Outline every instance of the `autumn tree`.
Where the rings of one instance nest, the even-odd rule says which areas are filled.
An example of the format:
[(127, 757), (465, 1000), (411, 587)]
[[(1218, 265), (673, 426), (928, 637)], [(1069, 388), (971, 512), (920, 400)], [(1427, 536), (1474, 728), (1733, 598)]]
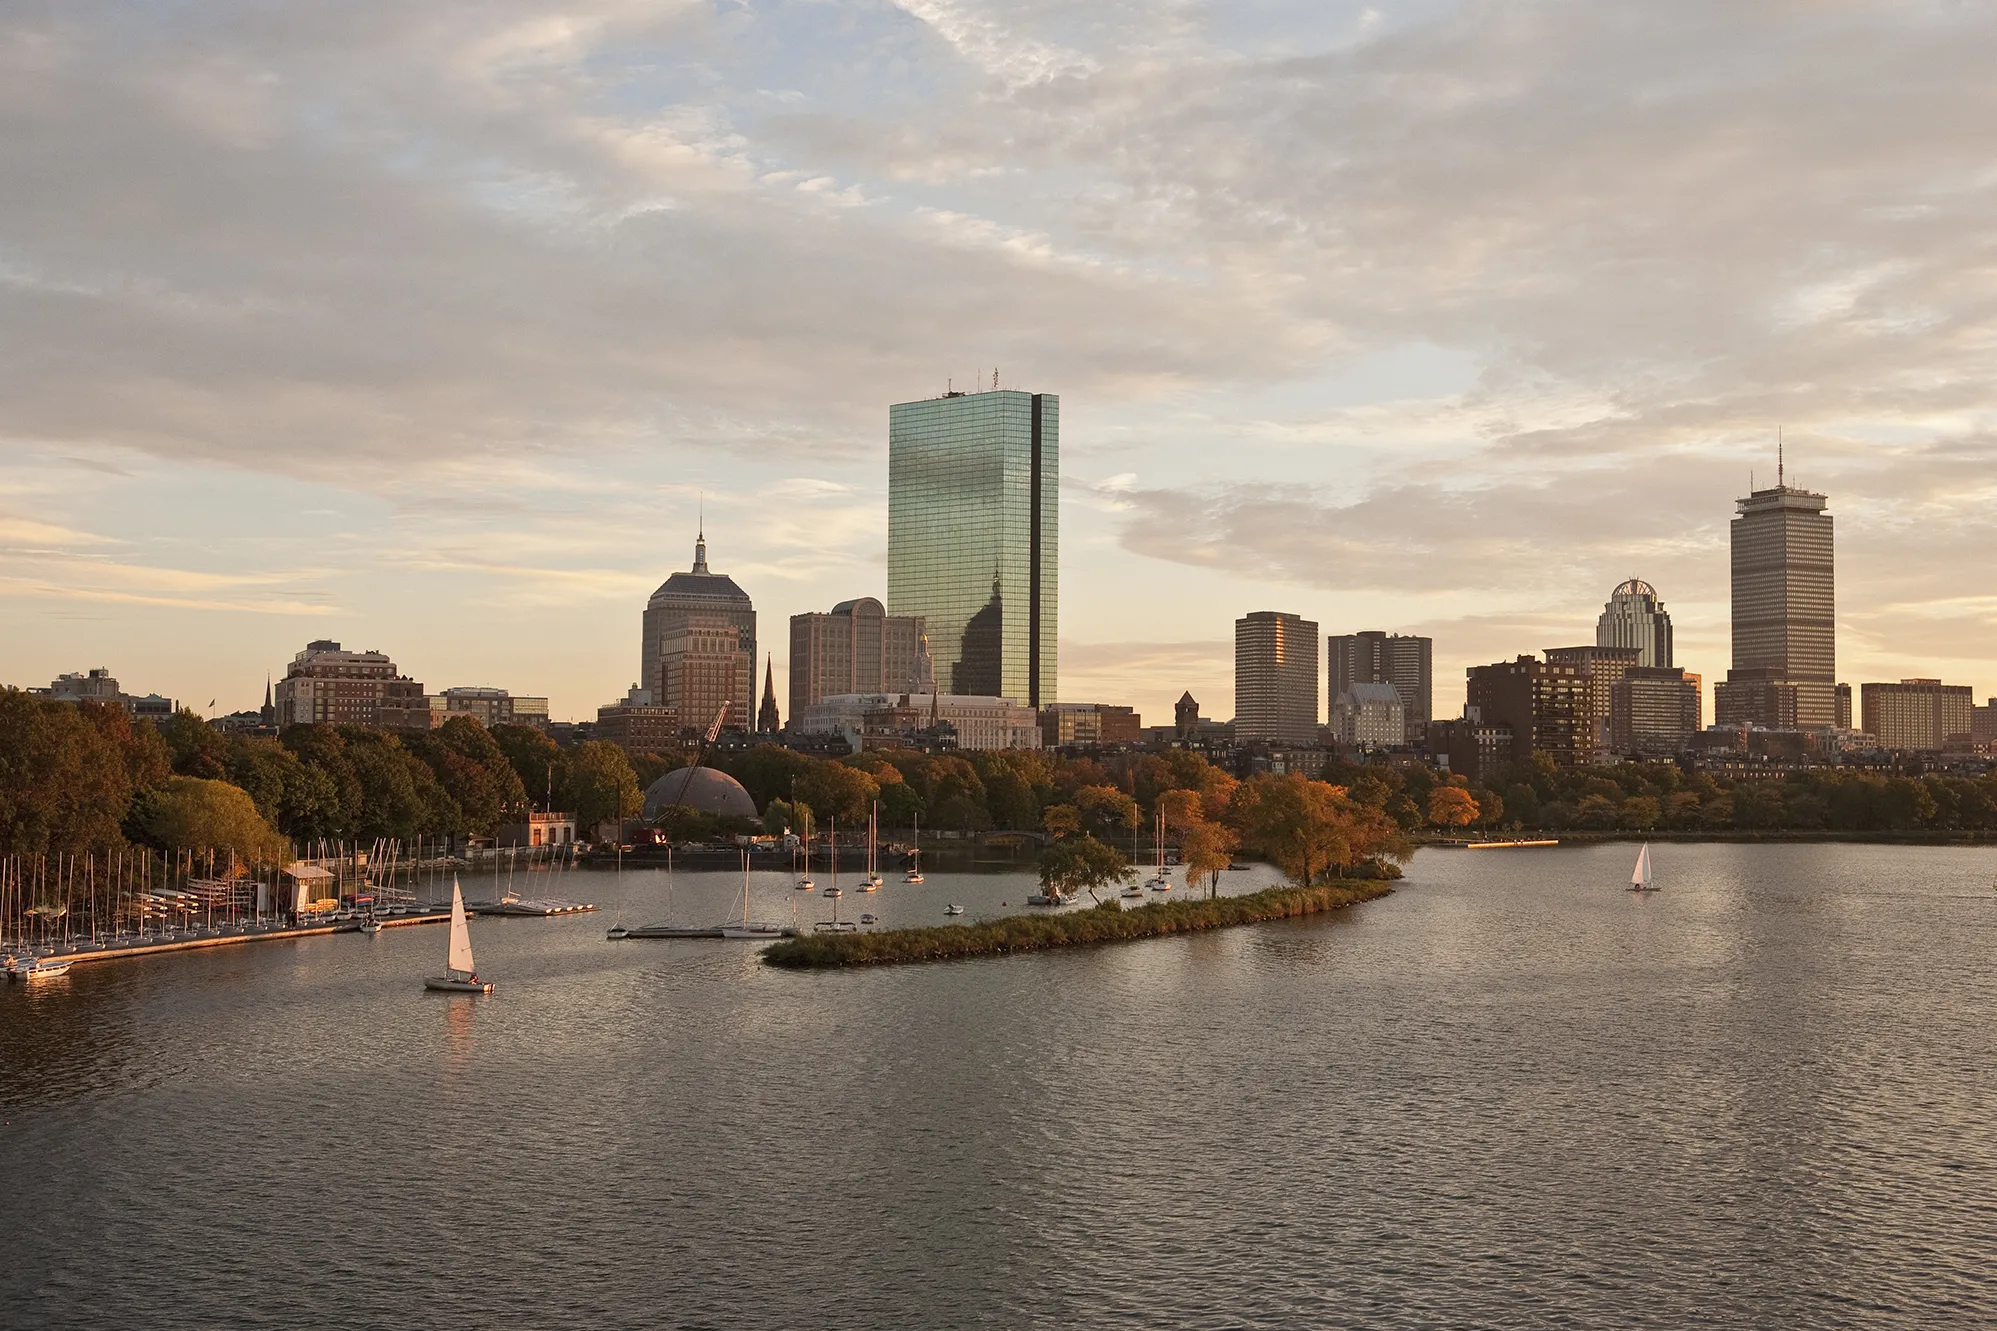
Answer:
[(1121, 850), (1088, 836), (1062, 838), (1047, 848), (1039, 857), (1039, 876), (1043, 887), (1066, 895), (1088, 890), (1093, 897), (1097, 888), (1108, 886), (1121, 880), (1129, 865), (1129, 860)]
[(1462, 828), (1478, 821), (1481, 812), (1477, 800), (1463, 787), (1452, 785), (1437, 785), (1431, 789), (1428, 799), (1428, 821), (1433, 825), (1444, 828)]

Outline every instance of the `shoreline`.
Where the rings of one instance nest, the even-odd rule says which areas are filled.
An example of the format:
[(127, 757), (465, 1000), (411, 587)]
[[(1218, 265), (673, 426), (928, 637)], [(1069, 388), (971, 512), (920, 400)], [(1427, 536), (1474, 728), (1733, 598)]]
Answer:
[(931, 926), (866, 933), (810, 934), (776, 943), (763, 951), (763, 964), (786, 969), (831, 969), (954, 960), (1103, 945), (1198, 932), (1329, 912), (1392, 893), (1396, 875), (1373, 878), (1345, 878), (1309, 888), (1285, 886), (1239, 896), (1151, 903), (1129, 910), (1098, 907), (1051, 915), (1011, 915), (967, 925)]
[[(1555, 839), (1562, 845), (1579, 844), (1658, 842), (1689, 844), (1707, 843), (1778, 844), (1844, 844), (1978, 846), (1997, 845), (1997, 831), (1963, 831), (1911, 832), (1804, 830), (1648, 830), (1566, 829), (1557, 831), (1527, 830), (1490, 834), (1489, 840)], [(1431, 837), (1416, 842), (1419, 849), (1462, 849), (1463, 839)]]

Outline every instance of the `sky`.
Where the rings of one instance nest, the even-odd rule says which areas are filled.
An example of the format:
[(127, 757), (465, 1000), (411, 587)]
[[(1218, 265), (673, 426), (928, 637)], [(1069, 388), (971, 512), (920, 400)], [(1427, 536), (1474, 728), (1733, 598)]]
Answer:
[(1633, 575), (1655, 584), (1673, 616), (1680, 664), (1712, 683), (1729, 664), (1727, 526), (1736, 497), (1771, 480), (1780, 429), (1793, 482), (1828, 494), (1837, 525), (1839, 678), (1935, 676), (1997, 694), (1997, 157), (1997, 7), (1961, 0), (1420, 0), (1416, 3), (983, 0), (530, 3), (12, 0), (0, 16), (0, 682), (31, 686), (94, 665), (211, 714), (250, 706), (310, 638), (384, 650), (429, 688), (495, 683), (582, 719), (636, 680), (642, 604), (707, 529), (711, 563), (751, 593), (781, 682), (789, 615), (885, 591), (887, 405), (988, 381), (1062, 396), (1061, 698), (1134, 704), (1156, 725), (1185, 688), (1217, 719), (1232, 715), (1232, 620), (1253, 609), (1292, 610), (1332, 633), (1374, 628), (1434, 636), (1437, 715), (1459, 710), (1464, 666), (1586, 641), (1611, 587)]

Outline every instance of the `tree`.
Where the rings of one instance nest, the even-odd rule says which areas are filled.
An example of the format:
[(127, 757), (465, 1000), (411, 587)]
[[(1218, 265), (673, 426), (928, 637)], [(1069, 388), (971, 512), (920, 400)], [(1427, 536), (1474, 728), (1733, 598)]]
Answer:
[(138, 841), (163, 851), (190, 850), (231, 854), (244, 864), (276, 864), (290, 861), (292, 844), (266, 822), (245, 790), (223, 781), (175, 775), (158, 788), (140, 793), (127, 822)]
[(558, 797), (585, 836), (593, 836), (593, 830), (604, 822), (639, 814), (643, 800), (633, 768), (621, 748), (606, 741), (584, 741), (567, 752), (565, 769), (559, 776)]
[(842, 763), (820, 761), (805, 771), (797, 783), (796, 797), (810, 806), (821, 821), (837, 819), (850, 827), (864, 823), (880, 788), (873, 776)]
[(92, 704), (77, 705), (40, 699), (12, 690), (0, 690), (0, 850), (23, 854), (82, 851), (117, 845), (133, 793), (133, 784), (121, 748), (85, 715)]
[(530, 788), (486, 728), (471, 716), (457, 716), (436, 730), (410, 736), (403, 746), (428, 766), (438, 784), (460, 812), (463, 830), (475, 835), (489, 835), (513, 814), (531, 806), (528, 788), (539, 794), (550, 786), (552, 771), (535, 772)]
[(1119, 831), (1126, 832), (1134, 831), (1140, 823), (1140, 811), (1135, 799), (1112, 786), (1100, 785), (1081, 788), (1076, 792), (1075, 806), (1083, 825), (1092, 833), (1114, 834)]
[(1338, 872), (1369, 857), (1405, 860), (1410, 850), (1404, 836), (1382, 809), (1360, 804), (1349, 798), (1343, 789), (1294, 774), (1263, 774), (1241, 784), (1231, 803), (1229, 821), (1246, 845), (1266, 855), (1294, 880), (1308, 887), (1320, 871)]
[(1088, 836), (1063, 838), (1048, 847), (1039, 858), (1039, 877), (1044, 887), (1066, 895), (1088, 890), (1093, 897), (1095, 889), (1121, 881), (1130, 863), (1122, 851)]
[(1478, 821), (1481, 811), (1477, 800), (1463, 787), (1438, 785), (1431, 789), (1428, 799), (1428, 820), (1431, 824), (1445, 828), (1462, 828)]
[(1186, 869), (1189, 885), (1196, 885), (1201, 875), (1208, 876), (1209, 897), (1216, 895), (1220, 872), (1229, 866), (1240, 841), (1233, 831), (1224, 825), (1203, 820), (1183, 829), (1180, 850), (1181, 860)]
[(1065, 804), (1047, 806), (1042, 812), (1042, 828), (1056, 840), (1079, 834), (1080, 830), (1079, 816), (1074, 806)]

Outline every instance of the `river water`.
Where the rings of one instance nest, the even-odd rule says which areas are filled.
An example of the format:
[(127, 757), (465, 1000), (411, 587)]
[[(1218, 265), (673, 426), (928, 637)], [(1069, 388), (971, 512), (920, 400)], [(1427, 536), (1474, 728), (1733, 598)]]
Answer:
[[(1971, 1326), (1997, 1320), (1997, 851), (1906, 847), (1693, 845), (1657, 848), (1658, 895), (1626, 894), (1631, 846), (1540, 851), (1422, 851), (1394, 896), (1330, 916), (1089, 951), (845, 973), (776, 972), (731, 941), (606, 943), (607, 925), (739, 912), (740, 875), (660, 873), (568, 876), (560, 890), (608, 903), (595, 916), (473, 922), (488, 998), (426, 994), (419, 981), (442, 966), (443, 930), (424, 926), (76, 968), (66, 980), (0, 988), (0, 1316), (5, 1325), (460, 1327), (1578, 1326)], [(1029, 890), (1025, 874), (936, 874), (839, 904), (901, 922), (937, 922), (949, 899), (986, 914)], [(752, 913), (820, 919), (832, 904), (764, 875)], [(1263, 871), (1223, 876), (1230, 891), (1264, 882)]]

